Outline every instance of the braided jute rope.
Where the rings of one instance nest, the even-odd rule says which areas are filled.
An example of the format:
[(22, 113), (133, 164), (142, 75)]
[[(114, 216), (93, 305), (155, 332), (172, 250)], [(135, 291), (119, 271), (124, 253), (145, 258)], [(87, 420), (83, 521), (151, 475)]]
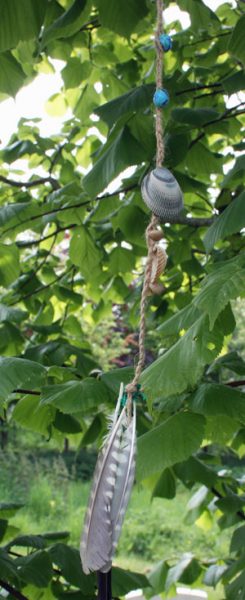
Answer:
[[(151, 279), (154, 256), (154, 252), (156, 247), (155, 241), (151, 237), (151, 232), (156, 229), (159, 222), (158, 217), (152, 214), (150, 222), (146, 230), (146, 239), (148, 250), (145, 269), (143, 286), (142, 290), (140, 306), (139, 344), (139, 350), (138, 361), (135, 368), (134, 379), (126, 386), (127, 398), (127, 412), (130, 419), (132, 407), (132, 395), (137, 390), (137, 386), (145, 363), (145, 355), (146, 311), (146, 307)], [(157, 12), (157, 24), (155, 36), (156, 60), (156, 89), (162, 89), (162, 66), (163, 50), (159, 38), (163, 30), (163, 0), (156, 0)], [(164, 144), (163, 133), (162, 110), (156, 107), (155, 112), (156, 155), (156, 166), (161, 168), (164, 158)]]

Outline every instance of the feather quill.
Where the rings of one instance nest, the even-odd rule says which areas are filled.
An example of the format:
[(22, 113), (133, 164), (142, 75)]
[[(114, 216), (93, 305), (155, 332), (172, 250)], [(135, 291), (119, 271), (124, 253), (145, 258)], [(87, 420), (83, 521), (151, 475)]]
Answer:
[(133, 402), (133, 416), (128, 423), (125, 406), (120, 413), (121, 398), (123, 393), (123, 385), (121, 384), (117, 405), (113, 416), (111, 428), (99, 455), (96, 466), (87, 510), (84, 525), (80, 549), (83, 570), (87, 574), (91, 571), (100, 571), (106, 573), (110, 570), (113, 556), (119, 539), (122, 525), (134, 480), (136, 447), (136, 411), (135, 406)]

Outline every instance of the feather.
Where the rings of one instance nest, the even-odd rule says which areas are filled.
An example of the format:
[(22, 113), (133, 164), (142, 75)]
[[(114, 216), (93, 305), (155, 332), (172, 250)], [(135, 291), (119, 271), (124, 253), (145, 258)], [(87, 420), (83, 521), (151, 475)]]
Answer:
[(125, 413), (125, 407), (121, 413), (103, 446), (98, 458), (95, 470), (92, 487), (85, 519), (80, 549), (81, 557), (84, 573), (88, 574), (91, 571), (95, 571), (102, 570), (103, 566), (110, 560), (111, 552), (111, 547), (112, 529), (110, 517), (110, 510), (116, 478), (115, 474), (117, 470), (122, 423)]
[(115, 489), (112, 501), (111, 511), (112, 533), (112, 550), (115, 551), (119, 538), (128, 503), (130, 498), (135, 477), (136, 451), (136, 407), (134, 402), (133, 405), (133, 416), (129, 425), (125, 431), (122, 438), (121, 452), (119, 456), (119, 462)]
[(125, 406), (120, 413), (120, 408), (123, 391), (123, 384), (121, 384), (117, 405), (112, 420), (111, 428), (97, 460), (84, 527), (81, 545), (81, 557), (84, 572), (99, 571), (106, 573), (110, 570), (113, 556), (119, 539), (123, 521), (134, 481), (136, 448), (136, 412), (135, 403), (133, 403), (133, 415), (129, 422)]

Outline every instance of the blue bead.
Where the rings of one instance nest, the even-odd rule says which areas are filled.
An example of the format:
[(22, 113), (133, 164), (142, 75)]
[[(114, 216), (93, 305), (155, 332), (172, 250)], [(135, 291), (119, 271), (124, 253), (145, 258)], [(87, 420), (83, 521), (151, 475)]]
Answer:
[(160, 43), (164, 51), (167, 52), (171, 49), (172, 49), (172, 41), (170, 36), (166, 34), (161, 34), (159, 38)]
[(160, 108), (166, 105), (169, 101), (169, 95), (166, 89), (157, 89), (154, 94), (153, 98), (153, 102), (156, 107)]

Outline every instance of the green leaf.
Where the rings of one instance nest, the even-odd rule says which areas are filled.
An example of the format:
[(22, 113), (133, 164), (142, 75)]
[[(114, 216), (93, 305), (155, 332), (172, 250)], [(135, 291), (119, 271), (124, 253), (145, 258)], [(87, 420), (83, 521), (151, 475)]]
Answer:
[(26, 76), (20, 65), (10, 52), (6, 52), (1, 55), (0, 68), (0, 92), (1, 92), (10, 96), (15, 97), (20, 88), (23, 86)]
[(123, 596), (133, 590), (138, 589), (143, 589), (149, 587), (149, 582), (146, 576), (143, 574), (124, 570), (117, 567), (113, 567), (112, 578), (112, 592), (114, 597), (119, 597)]
[(179, 581), (186, 583), (193, 583), (197, 579), (200, 574), (201, 570), (200, 566), (196, 559), (195, 559), (191, 553), (186, 553), (177, 564), (169, 569), (166, 580), (166, 587), (165, 585), (166, 590), (170, 590), (171, 586)]
[(42, 550), (41, 550), (17, 560), (20, 567), (18, 570), (19, 575), (26, 582), (34, 585), (41, 588), (45, 587), (48, 585), (52, 578), (53, 573), (52, 568), (52, 563), (50, 557), (48, 553)]
[(132, 165), (136, 165), (144, 160), (145, 156), (145, 152), (135, 138), (131, 134), (128, 127), (124, 127), (113, 141), (112, 143), (108, 142), (106, 151), (104, 149), (102, 156), (97, 161), (90, 172), (83, 178), (83, 184), (87, 192), (93, 197), (104, 190), (111, 181), (127, 167)]
[(29, 206), (29, 203), (25, 202), (27, 203), (13, 203), (5, 205), (0, 208), (0, 226), (2, 226), (8, 223), (17, 216), (26, 208)]
[(190, 171), (194, 176), (197, 172), (201, 180), (202, 176), (205, 179), (209, 178), (211, 174), (216, 173), (223, 173), (222, 166), (223, 168), (223, 158), (221, 154), (214, 153), (211, 149), (202, 143), (198, 142), (191, 147), (188, 152), (185, 163)]
[(19, 536), (10, 541), (7, 545), (8, 549), (14, 546), (25, 547), (29, 548), (42, 549), (47, 545), (47, 543), (44, 538), (40, 535), (22, 535), (24, 536)]
[(24, 386), (34, 391), (42, 385), (46, 372), (44, 367), (32, 361), (18, 358), (10, 358), (0, 357), (0, 397), (4, 399), (15, 389)]
[(11, 558), (9, 556), (6, 551), (1, 548), (0, 549), (0, 570), (1, 578), (2, 578), (12, 583), (17, 584), (18, 584), (19, 580), (19, 577), (17, 569), (16, 562)]
[(41, 43), (41, 51), (52, 41), (62, 38), (66, 38), (71, 36), (81, 28), (82, 24), (82, 14), (86, 5), (86, 0), (74, 0), (73, 4), (60, 16), (47, 27), (43, 31)]
[(148, 575), (148, 578), (151, 585), (154, 590), (154, 594), (159, 594), (165, 590), (165, 586), (167, 574), (169, 569), (167, 564), (165, 561), (161, 561), (155, 565)]
[(245, 255), (243, 253), (231, 259), (224, 262), (216, 263), (212, 266), (211, 272), (207, 275), (203, 281), (199, 292), (193, 300), (194, 305), (200, 310), (205, 311), (209, 317), (210, 326), (212, 329), (218, 316), (226, 306), (230, 300), (238, 297), (244, 293), (245, 289)]
[(66, 89), (73, 88), (80, 86), (82, 82), (86, 81), (91, 73), (92, 67), (91, 63), (88, 61), (81, 62), (81, 58), (71, 58), (64, 68), (61, 73)]
[[(155, 473), (186, 459), (200, 446), (204, 433), (205, 420), (199, 415), (187, 413), (179, 413), (169, 418), (163, 423), (140, 437), (138, 441), (137, 479), (141, 480)], [(154, 457), (154, 462), (151, 458)]]
[(49, 551), (53, 564), (54, 563), (61, 569), (63, 577), (67, 580), (66, 581), (79, 588), (83, 591), (84, 595), (93, 595), (94, 591), (94, 587), (95, 583), (93, 575), (86, 576), (83, 572), (81, 565), (81, 561), (79, 553), (77, 549), (73, 548), (61, 543), (59, 543), (51, 547)]
[(81, 381), (70, 381), (63, 384), (46, 386), (42, 389), (41, 400), (42, 406), (49, 404), (54, 406), (64, 413), (85, 413), (92, 410), (102, 403), (106, 402), (108, 397), (106, 388), (103, 383), (93, 378), (88, 378)]
[(244, 208), (245, 202), (245, 192), (242, 192), (236, 199), (231, 202), (228, 206), (221, 214), (212, 224), (209, 228), (204, 238), (204, 244), (207, 252), (210, 252), (215, 245), (218, 240), (223, 239), (241, 230), (245, 225), (245, 212)]
[(231, 387), (219, 384), (202, 384), (194, 394), (191, 399), (190, 403), (192, 410), (207, 416), (223, 415), (231, 417), (237, 420), (245, 420), (245, 395), (240, 391)]
[(194, 456), (191, 456), (187, 461), (174, 465), (174, 470), (178, 478), (186, 484), (193, 482), (199, 482), (208, 487), (211, 487), (215, 485), (217, 480), (217, 476), (215, 472), (210, 467), (200, 460)]
[(200, 127), (206, 123), (215, 119), (219, 118), (220, 114), (214, 109), (210, 108), (205, 108), (197, 109), (182, 107), (184, 108), (177, 108), (172, 110), (171, 116), (173, 120), (180, 123), (192, 125), (194, 127)]
[(145, 84), (138, 87), (134, 88), (128, 92), (96, 108), (95, 113), (102, 119), (111, 127), (121, 116), (128, 113), (137, 112), (146, 108), (151, 105), (153, 95), (155, 87), (153, 84)]
[(115, 400), (118, 395), (121, 381), (126, 385), (130, 381), (133, 376), (133, 367), (126, 367), (118, 369), (113, 369), (110, 371), (102, 374), (101, 380), (114, 395), (115, 393)]
[(215, 25), (219, 25), (219, 20), (215, 13), (200, 0), (180, 0), (179, 5), (183, 10), (187, 10), (191, 16), (191, 20), (192, 30), (196, 32), (202, 30), (207, 30), (210, 26), (210, 24)]
[(13, 283), (18, 276), (20, 271), (19, 260), (19, 252), (17, 246), (13, 244), (11, 245), (6, 245), (0, 242), (0, 278), (2, 286), (7, 287)]
[(15, 515), (17, 511), (21, 509), (24, 505), (19, 503), (11, 502), (5, 503), (7, 502), (2, 502), (4, 503), (0, 503), (0, 517), (4, 519), (8, 519)]
[(240, 91), (244, 89), (245, 87), (245, 74), (243, 70), (240, 70), (228, 77), (227, 77), (222, 81), (222, 85), (228, 94), (232, 94)]
[(19, 41), (23, 40), (24, 41), (37, 37), (44, 19), (47, 5), (47, 0), (20, 0), (9, 0), (6, 4), (5, 0), (0, 0), (0, 12), (1, 16), (0, 25), (0, 52), (16, 47)]
[(227, 354), (224, 355), (219, 358), (209, 367), (208, 372), (209, 373), (215, 372), (217, 370), (224, 368), (228, 369), (240, 375), (245, 375), (245, 361), (239, 355), (236, 351), (232, 351)]
[(20, 323), (26, 317), (28, 313), (19, 309), (15, 309), (10, 307), (3, 304), (0, 304), (0, 322), (10, 321), (11, 322)]
[(158, 328), (158, 329), (162, 334), (167, 336), (171, 335), (175, 335), (184, 330), (188, 329), (200, 316), (200, 312), (192, 303), (186, 306), (182, 309), (177, 312), (171, 317), (167, 320), (162, 323)]
[(62, 433), (75, 434), (80, 433), (82, 430), (81, 423), (80, 425), (79, 421), (70, 415), (65, 415), (61, 413), (61, 412), (57, 410), (56, 413), (55, 418), (53, 422), (53, 426), (59, 431), (64, 432)]
[(244, 550), (245, 544), (245, 525), (243, 525), (235, 530), (233, 533), (231, 540), (230, 548), (231, 552), (239, 552)]
[(97, 4), (99, 8), (99, 13), (102, 25), (103, 26), (125, 37), (129, 37), (131, 33), (135, 31), (136, 26), (141, 19), (146, 16), (148, 11), (146, 5), (145, 0), (137, 1), (139, 0), (128, 0), (127, 3), (126, 10), (122, 2), (116, 2), (113, 0), (97, 0)]
[(225, 176), (223, 180), (222, 185), (221, 187), (225, 189), (227, 187), (233, 189), (235, 184), (239, 183), (243, 183), (244, 172), (245, 166), (245, 155), (243, 154), (237, 157), (234, 165), (228, 172)]
[(157, 497), (171, 499), (175, 497), (176, 493), (176, 485), (175, 478), (171, 470), (167, 468), (163, 472), (160, 477), (157, 481), (152, 493), (152, 498)]
[(168, 350), (154, 362), (150, 366), (145, 369), (141, 377), (141, 381), (150, 404), (154, 400), (158, 398), (164, 398), (174, 394), (183, 392), (185, 389), (194, 385), (201, 375), (205, 364), (209, 363), (220, 351), (222, 346), (223, 336), (217, 324), (211, 333), (209, 330), (207, 317), (201, 316), (179, 340)]
[(229, 52), (239, 60), (245, 63), (245, 42), (244, 38), (245, 20), (245, 14), (243, 14), (243, 15), (238, 21), (233, 31), (228, 47)]
[(132, 251), (121, 247), (117, 247), (112, 250), (109, 256), (109, 260), (110, 270), (114, 275), (121, 273), (131, 272), (135, 265), (135, 259), (134, 255)]
[(51, 406), (40, 406), (40, 402), (39, 397), (30, 394), (25, 396), (18, 401), (14, 408), (12, 415), (12, 419), (21, 425), (21, 426), (44, 435), (48, 433), (49, 427), (53, 420), (55, 411)]
[(207, 570), (204, 576), (203, 581), (204, 584), (211, 587), (215, 587), (227, 569), (227, 566), (223, 565), (211, 565)]
[(70, 245), (70, 258), (73, 263), (78, 266), (82, 274), (88, 279), (93, 278), (93, 274), (94, 270), (98, 267), (101, 260), (101, 255), (99, 249), (88, 231), (83, 227), (77, 228), (72, 237)]
[(8, 528), (8, 521), (4, 519), (0, 519), (0, 540), (1, 542), (3, 538), (4, 539), (5, 534)]

